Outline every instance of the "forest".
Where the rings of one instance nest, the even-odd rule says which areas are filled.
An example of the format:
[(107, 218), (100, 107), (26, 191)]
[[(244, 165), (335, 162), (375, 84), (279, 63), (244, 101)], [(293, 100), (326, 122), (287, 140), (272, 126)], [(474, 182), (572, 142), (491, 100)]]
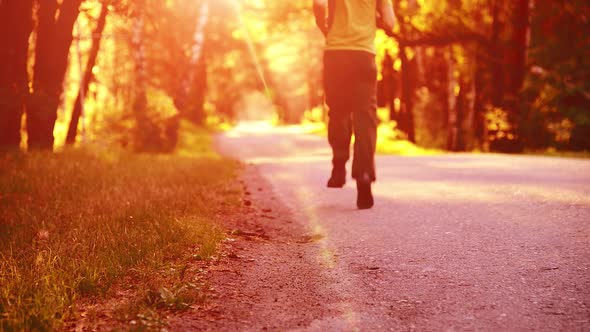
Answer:
[[(204, 127), (231, 124), (243, 119), (265, 117), (284, 124), (326, 120), (321, 77), (323, 37), (315, 26), (310, 1), (221, 0), (0, 0), (0, 147), (7, 149), (49, 150), (86, 142), (121, 145), (134, 151), (171, 152), (177, 143), (180, 124), (183, 119)], [(378, 94), (379, 106), (389, 117), (383, 121), (396, 132), (396, 137), (424, 147), (453, 151), (492, 151), (512, 153), (547, 150), (582, 151), (590, 149), (590, 7), (585, 0), (393, 0), (397, 23), (394, 31), (379, 31), (377, 38)]]

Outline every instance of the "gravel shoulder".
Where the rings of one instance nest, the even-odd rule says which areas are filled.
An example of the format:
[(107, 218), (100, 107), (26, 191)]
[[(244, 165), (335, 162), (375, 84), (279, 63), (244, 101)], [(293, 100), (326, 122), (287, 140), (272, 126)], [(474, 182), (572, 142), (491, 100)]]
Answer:
[(294, 330), (306, 328), (314, 321), (327, 316), (339, 315), (339, 310), (332, 304), (339, 301), (338, 295), (323, 286), (336, 282), (332, 277), (326, 274), (316, 256), (319, 246), (316, 240), (307, 229), (297, 222), (289, 209), (277, 199), (272, 187), (259, 173), (257, 168), (251, 165), (245, 167), (240, 181), (243, 186), (245, 206), (237, 213), (229, 217), (224, 226), (233, 231), (222, 247), (222, 257), (210, 267), (206, 277), (210, 286), (205, 306), (194, 311), (170, 318), (170, 331), (199, 330), (234, 330), (249, 331), (272, 330)]

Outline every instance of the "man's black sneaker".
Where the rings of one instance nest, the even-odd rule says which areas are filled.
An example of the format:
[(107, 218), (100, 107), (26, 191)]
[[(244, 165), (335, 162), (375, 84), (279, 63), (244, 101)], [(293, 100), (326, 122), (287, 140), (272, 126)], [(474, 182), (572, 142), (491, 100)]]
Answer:
[(369, 209), (373, 207), (374, 203), (371, 186), (372, 185), (368, 175), (364, 175), (361, 179), (357, 179), (357, 205), (358, 209)]
[(331, 176), (329, 180), (328, 179), (327, 187), (330, 188), (343, 188), (346, 182), (346, 171), (344, 167), (334, 167), (332, 170)]

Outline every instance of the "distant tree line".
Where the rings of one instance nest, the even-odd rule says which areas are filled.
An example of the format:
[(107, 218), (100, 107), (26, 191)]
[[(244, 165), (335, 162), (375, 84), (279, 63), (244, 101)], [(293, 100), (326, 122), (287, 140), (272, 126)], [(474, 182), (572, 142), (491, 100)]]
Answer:
[[(80, 129), (140, 151), (169, 151), (174, 148), (181, 118), (200, 125), (218, 121), (234, 121), (249, 94), (262, 93), (269, 99), (279, 120), (285, 123), (299, 123), (311, 110), (324, 109), (321, 72), (323, 38), (314, 26), (309, 1), (104, 0), (0, 0), (0, 147), (18, 150), (24, 133), (28, 148), (49, 150), (58, 144), (73, 144), (81, 139)], [(528, 149), (590, 150), (590, 10), (586, 0), (469, 0), (394, 0), (398, 24), (394, 31), (380, 32), (377, 39), (379, 78), (379, 105), (389, 110), (391, 123), (399, 132), (401, 137), (420, 145), (458, 151), (472, 150), (518, 152)], [(56, 127), (66, 127), (63, 134), (55, 135)]]
[[(1, 148), (18, 149), (21, 143), (21, 124), (24, 114), (28, 149), (52, 150), (55, 142), (54, 132), (59, 108), (65, 105), (67, 73), (74, 71), (72, 57), (76, 52), (74, 36), (77, 31), (76, 23), (82, 13), (92, 25), (91, 45), (84, 56), (86, 62), (84, 71), (77, 76), (78, 94), (73, 104), (65, 143), (72, 144), (76, 142), (79, 123), (89, 86), (97, 80), (94, 73), (100, 53), (111, 61), (108, 65), (121, 68), (109, 68), (109, 82), (102, 81), (116, 99), (123, 95), (125, 112), (119, 118), (124, 118), (131, 114), (134, 119), (133, 140), (138, 150), (169, 150), (174, 144), (178, 117), (182, 116), (199, 123), (203, 123), (204, 87), (205, 74), (203, 58), (205, 25), (198, 22), (208, 19), (202, 13), (207, 10), (206, 1), (198, 1), (102, 0), (1, 0), (0, 5), (0, 94), (0, 144)], [(173, 102), (178, 114), (165, 119), (150, 115), (148, 98), (149, 86), (167, 92)], [(109, 16), (112, 16), (110, 32), (116, 40), (116, 46), (101, 52), (101, 44)]]
[(397, 42), (397, 48), (387, 50), (382, 59), (381, 104), (391, 108), (391, 117), (411, 141), (455, 151), (478, 149), (508, 152), (519, 152), (525, 149), (542, 149), (550, 147), (573, 150), (585, 150), (590, 148), (590, 58), (590, 23), (590, 8), (584, 0), (568, 0), (546, 1), (522, 0), (426, 1), (394, 1), (399, 25), (399, 30), (387, 34)]

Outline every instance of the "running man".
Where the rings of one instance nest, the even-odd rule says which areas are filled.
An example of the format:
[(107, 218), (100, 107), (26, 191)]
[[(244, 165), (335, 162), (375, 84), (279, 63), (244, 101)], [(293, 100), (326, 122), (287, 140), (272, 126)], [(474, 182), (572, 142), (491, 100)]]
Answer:
[(333, 154), (333, 169), (327, 185), (330, 188), (342, 188), (346, 181), (346, 164), (350, 156), (351, 137), (353, 132), (355, 136), (352, 176), (357, 182), (357, 208), (362, 209), (370, 209), (374, 204), (371, 188), (372, 183), (376, 180), (374, 156), (376, 147), (377, 128), (376, 103), (376, 86), (377, 72), (375, 60), (375, 38), (378, 22), (386, 29), (392, 30), (395, 22), (391, 0), (314, 0), (314, 13), (317, 25), (326, 38), (324, 57), (324, 85), (326, 100), (329, 110), (328, 138)]

